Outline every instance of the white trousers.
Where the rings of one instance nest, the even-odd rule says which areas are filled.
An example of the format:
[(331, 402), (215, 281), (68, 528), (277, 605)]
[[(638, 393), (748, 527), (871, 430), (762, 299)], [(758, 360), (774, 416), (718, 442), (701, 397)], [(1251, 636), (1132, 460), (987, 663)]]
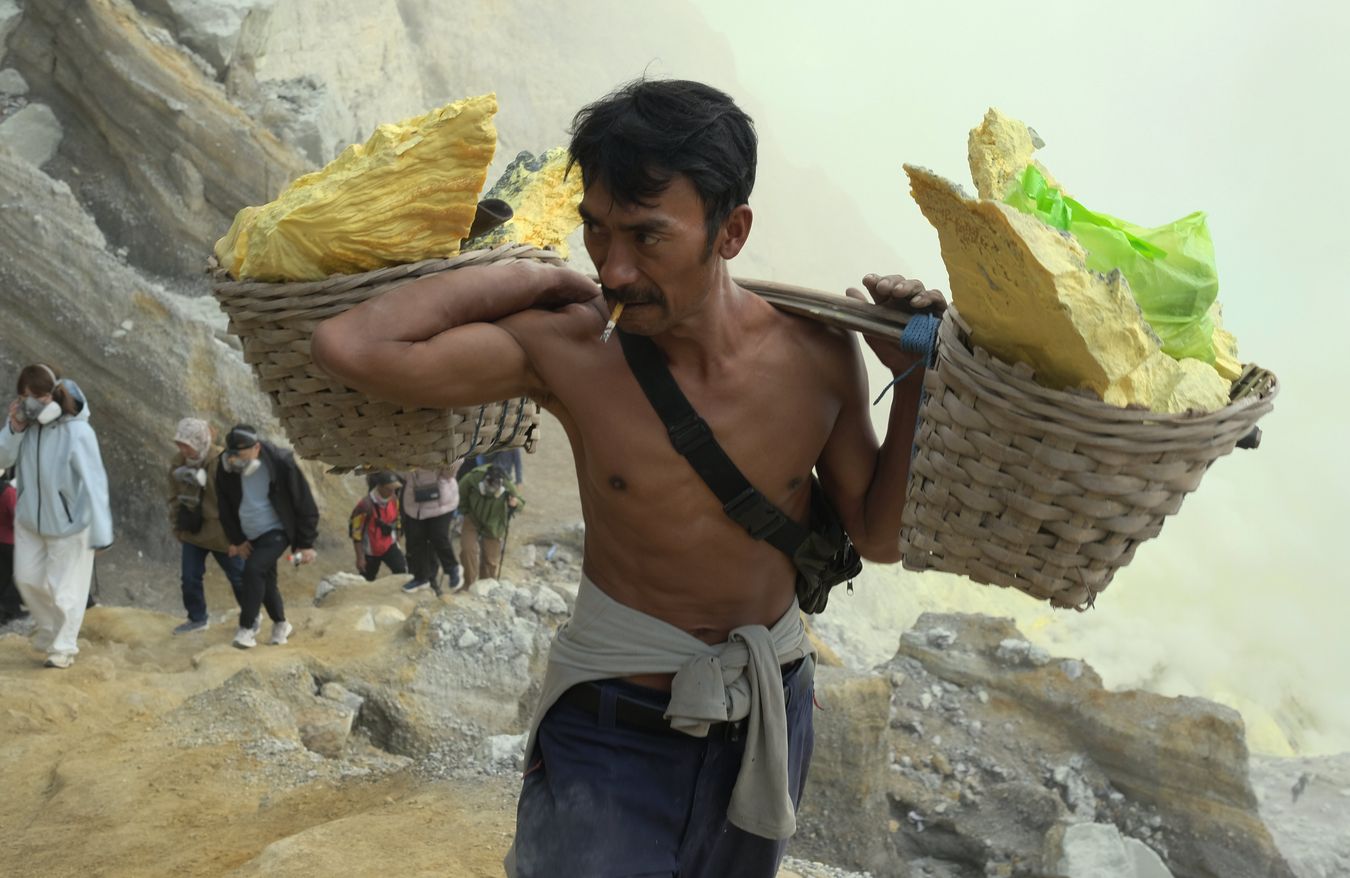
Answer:
[(85, 612), (92, 577), (94, 552), (89, 546), (88, 528), (68, 537), (45, 537), (15, 522), (14, 581), (27, 608), (36, 624), (34, 643), (39, 650), (72, 655), (78, 653), (77, 638)]

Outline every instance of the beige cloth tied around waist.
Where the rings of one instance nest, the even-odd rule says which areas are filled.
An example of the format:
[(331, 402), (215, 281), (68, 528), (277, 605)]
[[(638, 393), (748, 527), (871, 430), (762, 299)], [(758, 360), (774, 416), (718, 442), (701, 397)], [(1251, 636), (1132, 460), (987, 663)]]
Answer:
[(736, 627), (723, 644), (710, 645), (669, 624), (614, 601), (583, 574), (572, 618), (560, 629), (551, 647), (540, 703), (534, 715), (525, 752), (530, 759), (540, 721), (558, 698), (572, 686), (591, 681), (643, 674), (674, 673), (667, 716), (673, 729), (695, 737), (706, 737), (712, 723), (746, 720), (745, 752), (729, 804), (728, 820), (743, 830), (768, 839), (789, 838), (796, 830), (795, 814), (788, 790), (788, 742), (781, 665), (813, 654), (796, 603), (771, 627), (756, 625)]

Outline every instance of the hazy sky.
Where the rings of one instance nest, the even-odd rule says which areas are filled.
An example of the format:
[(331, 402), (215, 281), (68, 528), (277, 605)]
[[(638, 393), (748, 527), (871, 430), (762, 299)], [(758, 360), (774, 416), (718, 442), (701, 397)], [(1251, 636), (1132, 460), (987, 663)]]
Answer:
[[(1241, 356), (1276, 371), (1283, 384), (1276, 411), (1266, 419), (1263, 447), (1220, 460), (1180, 513), (1103, 595), (1094, 614), (1039, 620), (1049, 639), (1119, 657), (1118, 682), (1150, 681), (1166, 691), (1240, 691), (1271, 711), (1299, 712), (1289, 701), (1323, 700), (1300, 740), (1314, 749), (1350, 749), (1350, 585), (1342, 550), (1350, 523), (1350, 469), (1345, 360), (1350, 309), (1343, 286), (1347, 200), (1346, 102), (1350, 81), (1344, 38), (1350, 31), (1350, 4), (1216, 2), (863, 3), (850, 0), (820, 3), (692, 1), (733, 49), (738, 79), (763, 139), (773, 139), (794, 164), (823, 167), (856, 202), (871, 232), (893, 245), (897, 265), (865, 267), (902, 271), (946, 287), (937, 238), (908, 195), (900, 164), (920, 163), (970, 187), (965, 155), (967, 133), (991, 104), (1033, 125), (1048, 145), (1038, 156), (1087, 206), (1145, 225), (1162, 224), (1199, 208), (1208, 212), (1217, 254), (1226, 324), (1238, 337)], [(773, 219), (757, 216), (756, 234), (773, 234)], [(1164, 666), (1185, 655), (1192, 668), (1181, 674)], [(761, 185), (781, 185), (765, 167)]]

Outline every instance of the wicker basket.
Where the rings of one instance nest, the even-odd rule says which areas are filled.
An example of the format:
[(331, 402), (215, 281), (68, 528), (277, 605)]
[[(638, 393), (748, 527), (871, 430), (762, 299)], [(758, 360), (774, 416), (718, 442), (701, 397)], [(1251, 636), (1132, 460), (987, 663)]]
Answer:
[(237, 282), (220, 272), (214, 285), (215, 295), (230, 318), (230, 330), (241, 339), (245, 356), (298, 455), (325, 462), (338, 472), (379, 467), (399, 469), (443, 467), (466, 455), (518, 446), (532, 452), (537, 441), (538, 406), (524, 397), (476, 407), (444, 410), (405, 407), (371, 398), (338, 384), (315, 368), (310, 355), (310, 337), (317, 324), (410, 279), (462, 267), (526, 259), (562, 264), (557, 253), (526, 245), (508, 244), (491, 249), (466, 252), (450, 258), (396, 266), (357, 275), (341, 275), (314, 282), (284, 283)]
[(1089, 394), (1050, 390), (1035, 383), (1028, 366), (1009, 366), (969, 343), (968, 329), (952, 309), (939, 330), (937, 367), (927, 373), (901, 535), (905, 568), (960, 573), (980, 582), (1017, 589), (1059, 607), (1088, 608), (1118, 570), (1132, 559), (1138, 544), (1156, 535), (1216, 459), (1230, 453), (1272, 407), (1278, 386), (1274, 374), (1251, 365), (1234, 385), (1231, 404), (1213, 413), (1169, 415), (1112, 406)]

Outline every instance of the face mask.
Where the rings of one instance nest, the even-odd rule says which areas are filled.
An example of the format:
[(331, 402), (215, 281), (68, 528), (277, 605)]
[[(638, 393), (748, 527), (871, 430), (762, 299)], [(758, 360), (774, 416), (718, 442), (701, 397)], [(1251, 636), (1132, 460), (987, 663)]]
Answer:
[(246, 460), (237, 456), (226, 456), (223, 461), (223, 465), (228, 472), (240, 474), (245, 477), (250, 476), (256, 472), (262, 464), (260, 458), (255, 458), (251, 460)]
[(44, 404), (40, 399), (26, 395), (21, 402), (21, 410), (25, 420), (43, 425), (48, 424), (56, 419), (61, 413), (61, 407), (53, 400)]
[(486, 480), (479, 482), (478, 486), (481, 494), (485, 496), (490, 494), (495, 497), (500, 497), (504, 492), (504, 485), (498, 483), (495, 488), (491, 487)]

